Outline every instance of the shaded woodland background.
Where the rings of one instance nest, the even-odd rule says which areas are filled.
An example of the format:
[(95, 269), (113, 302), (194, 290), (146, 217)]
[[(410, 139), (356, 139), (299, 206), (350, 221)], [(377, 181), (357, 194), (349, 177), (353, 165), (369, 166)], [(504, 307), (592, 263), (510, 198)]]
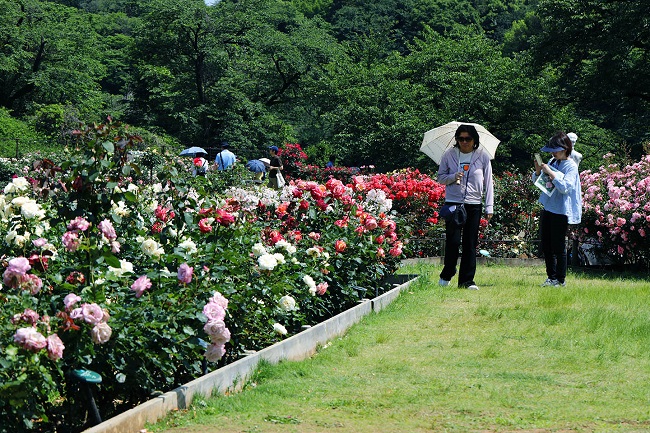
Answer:
[(438, 169), (419, 149), (424, 131), (452, 120), (481, 123), (502, 140), (494, 165), (496, 171), (531, 166), (531, 155), (559, 128), (579, 134), (578, 149), (585, 157), (580, 169), (598, 167), (607, 151), (630, 161), (640, 157), (649, 138), (650, 99), (650, 3), (644, 0), (612, 1), (590, 0), (416, 0), (336, 1), (224, 0), (210, 7), (200, 0), (0, 0), (0, 156), (9, 157), (34, 150), (53, 151), (69, 142), (70, 133), (82, 123), (102, 122), (107, 116), (125, 122), (145, 138), (144, 149), (196, 146), (211, 147), (226, 139), (243, 159), (262, 156), (270, 144), (299, 143), (310, 157), (310, 163), (324, 165), (329, 154), (337, 154), (340, 165), (376, 165), (378, 172), (405, 167)]

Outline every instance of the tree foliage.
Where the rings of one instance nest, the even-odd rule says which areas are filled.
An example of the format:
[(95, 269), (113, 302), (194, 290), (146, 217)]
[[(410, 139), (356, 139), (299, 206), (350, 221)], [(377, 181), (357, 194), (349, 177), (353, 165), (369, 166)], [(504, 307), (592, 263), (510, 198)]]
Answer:
[(534, 38), (534, 49), (538, 67), (549, 65), (557, 69), (559, 84), (564, 92), (557, 96), (568, 101), (575, 101), (577, 110), (585, 116), (593, 119), (603, 127), (617, 131), (627, 140), (637, 142), (650, 138), (646, 125), (650, 119), (650, 72), (647, 67), (650, 62), (650, 3), (644, 0), (616, 1), (581, 0), (541, 0), (538, 12), (544, 30)]
[(586, 168), (599, 166), (603, 154), (622, 145), (638, 154), (649, 137), (643, 125), (648, 121), (648, 3), (641, 0), (600, 2), (595, 0), (422, 0), (361, 2), (357, 0), (288, 1), (280, 0), (223, 0), (208, 7), (203, 0), (0, 0), (0, 106), (51, 138), (70, 130), (75, 123), (113, 117), (185, 144), (214, 148), (219, 141), (228, 140), (242, 158), (258, 158), (271, 143), (300, 142), (308, 154), (337, 153), (342, 163), (355, 165), (372, 163), (384, 169), (414, 166), (436, 169), (418, 150), (424, 131), (453, 119), (483, 123), (502, 140), (496, 166), (529, 166), (530, 153), (557, 129), (576, 131)]

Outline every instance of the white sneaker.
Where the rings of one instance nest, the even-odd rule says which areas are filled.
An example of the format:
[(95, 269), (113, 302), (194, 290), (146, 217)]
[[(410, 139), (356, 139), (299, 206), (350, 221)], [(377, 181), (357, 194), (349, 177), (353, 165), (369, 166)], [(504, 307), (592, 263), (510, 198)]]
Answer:
[(554, 279), (547, 278), (541, 285), (543, 287), (555, 287), (566, 286), (566, 283), (560, 283), (558, 280)]
[(471, 290), (479, 290), (479, 288), (476, 284), (472, 284), (466, 287), (468, 288), (466, 289)]
[(445, 280), (441, 278), (439, 280), (439, 286), (448, 286), (450, 283), (450, 281)]

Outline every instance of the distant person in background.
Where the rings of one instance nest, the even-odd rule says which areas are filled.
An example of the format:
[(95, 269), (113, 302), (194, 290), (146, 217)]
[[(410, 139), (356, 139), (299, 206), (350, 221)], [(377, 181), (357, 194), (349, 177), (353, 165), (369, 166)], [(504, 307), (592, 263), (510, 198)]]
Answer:
[(224, 140), (221, 144), (221, 152), (218, 153), (215, 158), (215, 162), (217, 165), (217, 169), (220, 171), (230, 168), (236, 161), (236, 155), (228, 149), (230, 149), (229, 143), (225, 142)]
[(335, 159), (336, 159), (335, 155), (331, 155), (329, 158), (328, 162), (326, 163), (325, 168), (333, 168), (335, 165)]
[(572, 132), (571, 132), (567, 134), (567, 136), (571, 141), (573, 148), (573, 149), (570, 155), (570, 158), (574, 160), (574, 161), (578, 167), (583, 157), (583, 155), (575, 150), (575, 146), (578, 139), (578, 135)]
[(254, 174), (255, 180), (259, 183), (264, 180), (266, 176), (267, 166), (270, 162), (270, 160), (266, 158), (257, 159), (250, 160), (245, 164), (246, 168)]
[(279, 149), (277, 146), (269, 146), (270, 159), (268, 171), (269, 183), (269, 187), (275, 189), (280, 189), (277, 180), (278, 174), (281, 174), (283, 167), (282, 162), (278, 155)]
[(201, 153), (197, 153), (195, 158), (193, 160), (193, 176), (206, 176), (208, 168), (208, 162), (206, 158), (207, 154)]

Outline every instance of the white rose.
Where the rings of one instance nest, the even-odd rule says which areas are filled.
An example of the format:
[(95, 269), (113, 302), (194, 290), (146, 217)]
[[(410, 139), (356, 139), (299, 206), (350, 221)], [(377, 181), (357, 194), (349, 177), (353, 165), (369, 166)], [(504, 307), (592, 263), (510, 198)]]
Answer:
[(286, 335), (287, 333), (287, 332), (286, 328), (282, 325), (278, 323), (274, 323), (273, 328), (274, 332), (275, 332), (281, 335)]
[(307, 255), (311, 257), (319, 257), (321, 254), (319, 249), (315, 247), (311, 247), (306, 250)]
[(193, 254), (197, 252), (197, 247), (195, 243), (190, 239), (186, 239), (177, 246), (184, 251), (189, 254)]
[(164, 250), (155, 240), (151, 239), (147, 239), (142, 242), (141, 246), (141, 250), (147, 255), (154, 258), (158, 259), (163, 253), (164, 255)]
[(316, 284), (312, 277), (308, 275), (306, 275), (303, 277), (303, 281), (309, 288), (316, 287)]
[(253, 254), (257, 257), (259, 257), (267, 253), (266, 249), (262, 243), (256, 243), (252, 248), (252, 250)]
[(39, 204), (34, 201), (29, 201), (21, 206), (21, 213), (25, 218), (30, 219), (41, 219), (45, 217), (45, 213)]
[(277, 259), (272, 255), (268, 254), (264, 254), (258, 258), (258, 263), (261, 270), (273, 270), (278, 264)]
[(7, 185), (4, 190), (6, 194), (11, 193), (15, 193), (25, 191), (29, 188), (30, 184), (24, 177), (17, 177), (12, 180), (12, 182)]
[(274, 253), (273, 255), (276, 259), (278, 263), (278, 264), (282, 264), (286, 263), (285, 259), (283, 254), (279, 253)]
[(289, 295), (286, 295), (279, 299), (279, 307), (285, 311), (292, 311), (297, 309), (295, 299)]
[(109, 273), (118, 278), (122, 276), (123, 276), (123, 274), (128, 272), (133, 273), (133, 264), (125, 260), (120, 259), (120, 268), (110, 267), (109, 265)]

